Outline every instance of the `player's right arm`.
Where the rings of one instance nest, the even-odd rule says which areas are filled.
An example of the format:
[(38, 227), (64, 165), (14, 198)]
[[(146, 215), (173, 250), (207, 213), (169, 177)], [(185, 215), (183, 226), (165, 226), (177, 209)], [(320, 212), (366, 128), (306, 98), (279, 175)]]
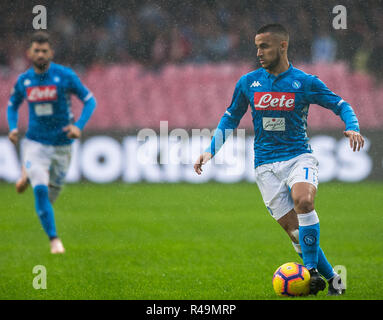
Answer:
[(210, 145), (198, 158), (194, 165), (194, 169), (196, 173), (200, 175), (202, 172), (202, 166), (215, 156), (227, 139), (239, 125), (240, 121), (246, 112), (249, 104), (248, 98), (247, 98), (245, 93), (246, 87), (246, 79), (244, 75), (237, 83), (234, 92), (232, 100), (230, 105), (221, 119), (216, 129)]
[(11, 142), (15, 144), (17, 144), (18, 140), (18, 131), (17, 127), (18, 119), (18, 110), (24, 98), (22, 85), (21, 84), (20, 78), (19, 78), (12, 90), (10, 98), (8, 103), (7, 110), (7, 120), (9, 128), (9, 132), (8, 136)]

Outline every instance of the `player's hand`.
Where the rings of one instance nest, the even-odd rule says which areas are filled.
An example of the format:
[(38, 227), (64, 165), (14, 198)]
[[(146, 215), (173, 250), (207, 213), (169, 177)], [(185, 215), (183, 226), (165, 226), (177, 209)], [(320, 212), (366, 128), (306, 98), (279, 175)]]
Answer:
[(18, 143), (19, 136), (18, 135), (18, 129), (13, 129), (13, 130), (9, 132), (8, 137), (11, 142), (15, 145)]
[(66, 132), (67, 132), (67, 137), (71, 139), (77, 139), (81, 137), (81, 130), (76, 126), (71, 124), (63, 128), (63, 131)]
[(194, 169), (197, 174), (199, 175), (201, 174), (203, 170), (202, 169), (202, 165), (206, 164), (212, 157), (212, 154), (209, 152), (203, 152), (205, 153), (201, 154), (194, 165)]
[(362, 149), (364, 145), (364, 140), (363, 136), (359, 133), (355, 131), (351, 130), (347, 130), (349, 131), (344, 131), (344, 135), (349, 138), (350, 146), (353, 150), (355, 153), (356, 149), (358, 151), (360, 151), (361, 147)]

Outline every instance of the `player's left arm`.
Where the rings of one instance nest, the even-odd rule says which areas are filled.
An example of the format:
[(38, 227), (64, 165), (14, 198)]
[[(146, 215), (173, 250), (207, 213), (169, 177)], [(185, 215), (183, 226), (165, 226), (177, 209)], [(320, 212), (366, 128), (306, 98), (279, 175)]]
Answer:
[(68, 138), (80, 138), (82, 131), (94, 112), (97, 104), (96, 100), (91, 91), (84, 85), (82, 83), (76, 73), (72, 71), (70, 75), (71, 79), (70, 80), (70, 89), (84, 104), (82, 112), (78, 120), (74, 124), (70, 124), (62, 129), (67, 132)]
[(358, 120), (354, 111), (350, 104), (337, 95), (327, 88), (327, 86), (320, 80), (315, 75), (312, 79), (308, 93), (309, 103), (312, 104), (317, 104), (325, 108), (332, 110), (335, 114), (339, 116), (345, 124), (345, 128), (344, 135), (348, 138), (350, 143), (350, 147), (355, 151), (359, 151), (364, 145), (364, 139), (360, 132)]

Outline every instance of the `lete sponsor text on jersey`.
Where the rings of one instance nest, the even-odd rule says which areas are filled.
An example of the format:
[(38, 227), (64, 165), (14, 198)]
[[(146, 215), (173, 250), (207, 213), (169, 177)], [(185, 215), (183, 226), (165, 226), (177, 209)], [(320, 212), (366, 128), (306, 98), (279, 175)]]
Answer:
[(254, 105), (256, 110), (267, 110), (290, 111), (294, 110), (295, 106), (295, 93), (289, 92), (254, 92)]
[(54, 101), (57, 100), (57, 86), (55, 85), (49, 85), (45, 86), (38, 86), (28, 87), (27, 90), (27, 99), (30, 103), (31, 102)]

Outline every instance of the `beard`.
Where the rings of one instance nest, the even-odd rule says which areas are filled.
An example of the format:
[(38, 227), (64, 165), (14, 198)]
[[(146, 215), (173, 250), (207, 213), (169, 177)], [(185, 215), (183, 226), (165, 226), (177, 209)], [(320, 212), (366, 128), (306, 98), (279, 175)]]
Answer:
[(269, 64), (266, 68), (272, 71), (273, 70), (279, 65), (281, 59), (281, 55), (278, 51), (277, 54), (277, 55), (275, 59), (269, 63)]
[(34, 62), (33, 63), (33, 64), (38, 70), (43, 71), (47, 68), (49, 64), (49, 60), (38, 60)]

